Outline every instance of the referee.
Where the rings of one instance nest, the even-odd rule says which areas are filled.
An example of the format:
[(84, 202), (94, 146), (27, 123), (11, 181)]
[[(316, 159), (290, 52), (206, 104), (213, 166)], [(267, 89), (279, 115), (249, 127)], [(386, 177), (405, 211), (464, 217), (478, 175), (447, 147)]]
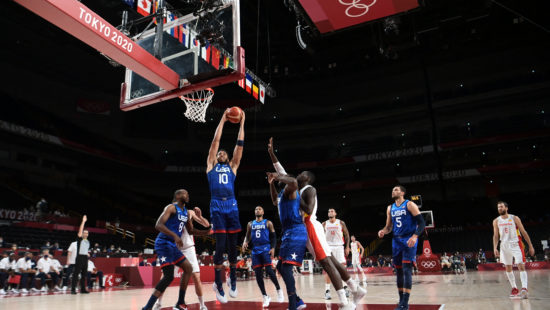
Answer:
[(81, 293), (86, 294), (90, 293), (86, 288), (86, 282), (88, 262), (88, 253), (90, 246), (88, 239), (88, 231), (83, 229), (87, 218), (84, 214), (78, 233), (78, 238), (76, 242), (77, 247), (76, 254), (75, 268), (74, 268), (71, 287), (71, 294), (77, 294), (76, 290), (76, 286), (78, 279), (80, 273), (81, 278), (80, 281)]

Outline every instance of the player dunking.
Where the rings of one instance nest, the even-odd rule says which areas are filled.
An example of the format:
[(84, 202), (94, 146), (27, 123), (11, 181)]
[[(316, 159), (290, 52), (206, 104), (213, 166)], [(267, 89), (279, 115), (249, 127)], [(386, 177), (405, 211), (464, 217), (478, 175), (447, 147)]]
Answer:
[[(322, 225), (316, 218), (317, 204), (316, 189), (311, 185), (315, 178), (313, 173), (308, 171), (304, 171), (296, 178), (299, 188), (299, 193), (301, 197), (300, 203), (300, 207), (306, 227), (308, 238), (307, 247), (309, 251), (313, 255), (315, 260), (319, 262), (325, 271), (329, 276), (338, 294), (341, 309), (348, 309), (354, 308), (354, 305), (348, 301), (345, 290), (343, 289), (342, 280), (347, 283), (353, 294), (353, 302), (355, 305), (365, 296), (366, 291), (360, 287), (349, 275), (345, 267), (338, 262), (331, 254)], [(273, 151), (273, 140), (271, 137), (268, 146), (268, 150), (274, 166), (279, 175), (286, 175), (286, 172), (278, 160)]]
[(263, 277), (263, 268), (265, 267), (267, 275), (268, 275), (275, 286), (277, 291), (277, 302), (284, 302), (284, 296), (273, 269), (272, 261), (274, 254), (277, 239), (274, 227), (272, 222), (263, 218), (264, 210), (260, 205), (255, 208), (255, 215), (256, 219), (248, 223), (246, 235), (242, 245), (243, 252), (247, 249), (249, 241), (252, 245), (252, 268), (255, 272), (257, 282), (263, 297), (263, 307), (265, 308), (269, 306), (271, 299), (267, 294), (265, 289)]
[(416, 261), (416, 252), (418, 240), (418, 236), (424, 231), (425, 223), (417, 205), (413, 202), (403, 198), (407, 190), (400, 185), (393, 187), (392, 198), (395, 202), (387, 208), (387, 217), (385, 227), (378, 232), (379, 239), (393, 230), (392, 249), (393, 263), (396, 269), (397, 283), (399, 298), (399, 303), (395, 310), (409, 310), (409, 301), (412, 285), (412, 262)]
[[(322, 223), (326, 235), (326, 239), (331, 251), (331, 255), (341, 264), (346, 267), (347, 263), (346, 258), (349, 254), (349, 233), (344, 221), (336, 218), (337, 214), (334, 208), (330, 208), (328, 211), (329, 220)], [(330, 277), (325, 273), (325, 299), (331, 299), (330, 288)], [(347, 286), (343, 283), (346, 296), (349, 297)]]
[[(204, 302), (202, 288), (202, 283), (200, 277), (200, 267), (198, 263), (197, 258), (195, 247), (194, 238), (192, 234), (191, 236), (185, 226), (181, 235), (183, 246), (180, 250), (192, 266), (192, 273), (193, 281), (195, 285), (195, 291), (199, 301), (199, 310), (208, 310)], [(205, 227), (209, 227), (210, 225), (209, 221), (202, 216), (202, 211), (198, 208), (194, 208), (194, 213), (190, 211), (190, 216), (189, 221), (194, 220), (198, 223)], [(160, 296), (157, 301), (153, 309), (154, 310), (159, 310), (162, 308), (161, 304), (161, 300), (162, 296)]]
[(353, 236), (352, 234), (351, 239), (350, 247), (352, 255), (352, 262), (351, 260), (353, 270), (356, 272), (355, 280), (359, 283), (359, 273), (361, 273), (362, 278), (362, 282), (365, 287), (367, 286), (367, 280), (362, 268), (361, 263), (361, 257), (362, 259), (364, 253), (364, 249), (362, 245), (359, 241), (357, 241), (354, 235)]
[[(529, 236), (524, 227), (519, 217), (508, 213), (508, 204), (503, 201), (499, 201), (497, 205), (499, 216), (493, 221), (494, 233), (493, 237), (494, 253), (496, 257), (500, 256), (500, 260), (505, 266), (506, 270), (506, 274), (512, 287), (510, 297), (520, 297), (526, 299), (528, 298), (528, 277), (525, 268), (525, 259), (524, 246), (522, 241), (522, 237), (525, 239), (529, 247), (529, 255), (533, 256), (535, 252)], [(520, 277), (522, 286), (521, 293), (518, 291), (513, 271), (513, 267), (514, 259), (520, 271)], [(497, 249), (500, 238), (500, 253)]]
[[(307, 233), (300, 211), (300, 195), (298, 191), (298, 184), (295, 178), (268, 172), (267, 174), (270, 187), (271, 198), (274, 205), (278, 207), (278, 211), (282, 227), (282, 239), (279, 254), (280, 258), (277, 267), (278, 271), (282, 276), (286, 287), (289, 303), (288, 310), (294, 310), (306, 308), (306, 305), (296, 292), (294, 274), (293, 275), (294, 266), (301, 266), (305, 254), (307, 239)], [(283, 189), (278, 193), (274, 183), (278, 182)]]
[(141, 310), (147, 310), (152, 309), (156, 302), (173, 280), (174, 276), (174, 265), (178, 265), (183, 271), (180, 283), (180, 287), (178, 300), (173, 309), (178, 310), (187, 309), (185, 302), (185, 294), (192, 271), (192, 267), (190, 263), (178, 248), (183, 247), (183, 243), (180, 237), (185, 226), (190, 234), (201, 235), (211, 234), (212, 230), (195, 230), (191, 220), (195, 215), (194, 211), (185, 209), (185, 205), (189, 200), (189, 194), (185, 189), (179, 189), (174, 194), (173, 203), (166, 206), (163, 212), (158, 219), (155, 228), (160, 231), (155, 241), (155, 250), (160, 260), (163, 277), (156, 286), (147, 304)]
[(237, 250), (237, 242), (238, 234), (241, 230), (238, 208), (234, 193), (234, 183), (239, 165), (242, 157), (244, 141), (244, 130), (245, 114), (242, 112), (237, 142), (233, 152), (233, 158), (230, 160), (226, 151), (219, 148), (220, 141), (224, 125), (227, 120), (227, 114), (228, 110), (226, 110), (223, 115), (217, 128), (209, 150), (206, 170), (211, 194), (210, 211), (216, 243), (214, 259), (215, 269), (215, 282), (213, 285), (217, 300), (223, 303), (227, 303), (227, 298), (224, 293), (223, 286), (221, 279), (221, 273), (224, 269), (223, 262), (223, 254), (227, 252), (230, 265), (230, 290), (229, 295), (234, 298), (237, 297), (236, 276)]

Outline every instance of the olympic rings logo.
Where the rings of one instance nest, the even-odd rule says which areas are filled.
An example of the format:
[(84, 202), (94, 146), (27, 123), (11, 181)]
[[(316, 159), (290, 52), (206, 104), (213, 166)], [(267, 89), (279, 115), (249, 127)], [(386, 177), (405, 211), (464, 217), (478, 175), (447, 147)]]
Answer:
[(437, 263), (434, 261), (422, 261), (421, 264), (421, 266), (427, 269), (432, 269), (436, 267)]
[[(363, 0), (338, 0), (340, 4), (345, 5), (343, 6), (348, 6), (345, 11), (345, 13), (348, 17), (357, 18), (355, 17), (360, 17), (368, 13), (369, 9), (376, 3), (376, 0), (372, 0), (372, 4), (365, 4), (360, 2)], [(355, 9), (355, 14), (353, 14), (352, 9)]]

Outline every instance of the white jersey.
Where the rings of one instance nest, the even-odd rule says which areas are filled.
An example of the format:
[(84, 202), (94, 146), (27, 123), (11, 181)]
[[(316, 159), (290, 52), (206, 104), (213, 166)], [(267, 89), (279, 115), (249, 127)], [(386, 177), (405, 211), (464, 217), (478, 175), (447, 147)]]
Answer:
[(521, 237), (515, 223), (514, 219), (514, 215), (508, 214), (508, 218), (502, 218), (500, 215), (497, 219), (497, 225), (498, 225), (501, 244), (518, 243)]
[(332, 224), (329, 219), (325, 223), (325, 227), (326, 237), (327, 243), (331, 246), (343, 246), (345, 241), (344, 239), (343, 230), (340, 219), (336, 219)]
[(181, 237), (183, 245), (183, 248), (181, 249), (186, 249), (195, 246), (194, 239), (194, 237), (188, 233), (186, 227), (184, 227), (182, 233)]
[(360, 250), (358, 246), (356, 240), (355, 242), (351, 242), (351, 251), (352, 257), (358, 257), (360, 253)]
[[(312, 211), (312, 214), (309, 215), (311, 221), (315, 221), (316, 220), (317, 204), (317, 196), (315, 196), (314, 201), (314, 207)], [(302, 197), (304, 191), (309, 188), (313, 186), (309, 185), (305, 185), (300, 191), (300, 196)], [(300, 210), (301, 214), (302, 214), (302, 218), (305, 218), (306, 214), (304, 212)]]

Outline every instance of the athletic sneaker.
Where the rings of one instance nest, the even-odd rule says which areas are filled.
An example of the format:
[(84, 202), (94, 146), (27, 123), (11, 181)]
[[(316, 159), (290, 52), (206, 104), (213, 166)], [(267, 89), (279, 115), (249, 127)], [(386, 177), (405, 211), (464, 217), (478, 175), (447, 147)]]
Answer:
[(31, 287), (31, 291), (34, 292), (40, 292), (40, 290), (36, 288), (33, 287), (32, 289)]
[(353, 310), (355, 309), (355, 305), (353, 303), (349, 302), (348, 304), (344, 305), (339, 305), (339, 310)]
[(348, 287), (349, 286), (344, 286), (343, 289), (345, 290), (345, 294), (348, 299), (350, 295), (350, 291)]
[(12, 288), (10, 292), (12, 292), (14, 294), (19, 294), (19, 291), (17, 289), (13, 288)]
[(238, 291), (236, 286), (236, 284), (234, 289), (232, 288), (230, 288), (229, 293), (230, 297), (235, 298), (237, 297)]
[(228, 302), (226, 297), (223, 291), (223, 289), (218, 289), (218, 288), (216, 284), (217, 283), (213, 283), (213, 290), (215, 291), (216, 295), (216, 297), (219, 302), (224, 304)]
[(44, 286), (41, 288), (41, 292), (46, 293), (48, 292), (48, 290), (46, 286)]
[(281, 303), (284, 302), (284, 294), (282, 290), (283, 289), (279, 289), (278, 291), (277, 289), (277, 302)]
[(361, 300), (366, 294), (367, 293), (366, 290), (359, 286), (357, 286), (357, 291), (353, 293), (353, 301), (352, 301), (355, 305), (359, 304), (359, 303)]
[(59, 286), (56, 285), (54, 288), (55, 291), (61, 291), (61, 287), (60, 289)]
[(521, 298), (524, 299), (528, 299), (528, 290), (526, 288), (522, 288), (520, 295)]
[(208, 310), (208, 308), (204, 305), (200, 305), (200, 306), (199, 310)]
[(63, 292), (66, 292), (68, 288), (67, 286), (63, 286), (62, 289)]
[(173, 308), (173, 310), (186, 310), (188, 309), (186, 305), (184, 304), (180, 304), (182, 305), (175, 305)]
[(269, 306), (271, 299), (269, 296), (265, 295), (263, 297), (263, 305), (262, 303), (263, 308), (267, 308)]
[(5, 290), (4, 289), (0, 289), (0, 295), (6, 295), (7, 294)]
[(157, 299), (157, 300), (154, 305), (153, 304), (152, 310), (160, 310), (162, 307), (161, 303), (159, 299)]
[(331, 300), (331, 295), (330, 290), (326, 290), (325, 293), (325, 300)]
[[(297, 310), (302, 310), (306, 308), (307, 307), (307, 303), (306, 305), (303, 300), (299, 299), (296, 304), (297, 306)], [(289, 310), (288, 308), (285, 310)]]
[(21, 288), (21, 293), (26, 294), (30, 293), (29, 292), (27, 289), (23, 288), (22, 290)]
[(517, 288), (513, 288), (511, 291), (510, 296), (511, 298), (515, 298), (518, 297), (519, 294), (519, 290)]

